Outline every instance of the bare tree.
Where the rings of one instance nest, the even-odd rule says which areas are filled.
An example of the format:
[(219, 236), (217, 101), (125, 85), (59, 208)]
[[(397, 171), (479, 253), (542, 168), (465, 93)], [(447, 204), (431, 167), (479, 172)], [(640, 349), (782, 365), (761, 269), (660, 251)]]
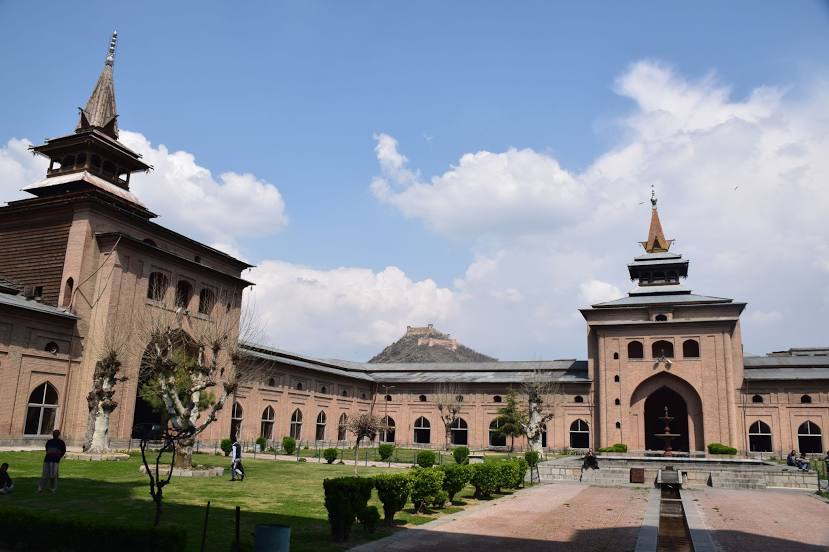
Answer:
[[(175, 450), (176, 442), (174, 436), (171, 435), (168, 430), (165, 430), (163, 436), (163, 446), (157, 449), (153, 468), (152, 470), (147, 460), (148, 442), (146, 438), (142, 438), (140, 442), (140, 448), (143, 465), (150, 481), (150, 493), (155, 507), (154, 522), (154, 526), (158, 526), (162, 512), (163, 490), (166, 485), (170, 483), (175, 463)], [(160, 468), (162, 457), (165, 452), (172, 452), (172, 459), (166, 474), (162, 474)]]
[(528, 444), (530, 449), (537, 452), (542, 452), (542, 436), (546, 423), (554, 417), (554, 413), (560, 399), (560, 385), (552, 379), (550, 375), (536, 369), (522, 383), (521, 387), (526, 403), (525, 414), (522, 418), (522, 429), (527, 438)]
[(354, 467), (355, 475), (357, 472), (359, 444), (362, 439), (366, 438), (370, 441), (373, 441), (377, 435), (384, 427), (383, 423), (379, 417), (370, 412), (366, 413), (361, 413), (347, 418), (347, 423), (348, 431), (355, 436), (355, 460)]
[(445, 429), (445, 450), (451, 449), (451, 428), (460, 415), (463, 398), (461, 394), (462, 389), (459, 385), (451, 383), (442, 383), (436, 389), (433, 398), (439, 411), (440, 417)]
[(118, 404), (114, 399), (116, 384), (127, 379), (119, 374), (123, 361), (130, 356), (129, 341), (126, 337), (128, 335), (117, 327), (112, 327), (107, 332), (101, 344), (99, 356), (93, 375), (92, 389), (87, 396), (89, 414), (83, 450), (87, 452), (100, 453), (110, 451), (109, 436), (109, 429), (111, 413), (117, 408)]

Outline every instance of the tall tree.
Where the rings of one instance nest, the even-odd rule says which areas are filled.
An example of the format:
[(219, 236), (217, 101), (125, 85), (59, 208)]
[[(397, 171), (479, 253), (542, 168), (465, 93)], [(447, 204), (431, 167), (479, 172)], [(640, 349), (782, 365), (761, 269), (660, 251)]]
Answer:
[(522, 382), (522, 392), (525, 401), (524, 416), (522, 423), (522, 429), (527, 438), (528, 444), (530, 449), (537, 452), (542, 452), (542, 435), (548, 421), (553, 418), (557, 404), (560, 399), (559, 386), (549, 375), (537, 370)]
[(354, 472), (357, 473), (358, 459), (358, 451), (361, 440), (366, 439), (372, 442), (383, 428), (383, 424), (380, 418), (369, 411), (368, 413), (361, 413), (347, 418), (347, 425), (349, 432), (355, 436), (355, 455)]
[(128, 348), (129, 340), (125, 338), (125, 334), (114, 328), (108, 331), (101, 343), (99, 355), (93, 374), (92, 388), (87, 397), (87, 404), (89, 412), (86, 435), (84, 441), (83, 448), (84, 452), (102, 453), (110, 450), (109, 431), (111, 413), (117, 408), (118, 403), (114, 398), (116, 384), (127, 379), (120, 374), (123, 359), (129, 356), (130, 352)]
[(460, 416), (463, 397), (461, 393), (462, 389), (459, 385), (451, 383), (445, 383), (438, 386), (433, 396), (433, 399), (439, 411), (439, 415), (444, 426), (445, 432), (445, 450), (450, 450), (451, 446), (451, 427)]
[(514, 451), (514, 442), (515, 438), (524, 434), (525, 420), (525, 416), (519, 405), (517, 393), (511, 388), (506, 397), (506, 401), (503, 407), (498, 409), (498, 416), (496, 419), (498, 423), (498, 430), (500, 434), (510, 438), (510, 452)]

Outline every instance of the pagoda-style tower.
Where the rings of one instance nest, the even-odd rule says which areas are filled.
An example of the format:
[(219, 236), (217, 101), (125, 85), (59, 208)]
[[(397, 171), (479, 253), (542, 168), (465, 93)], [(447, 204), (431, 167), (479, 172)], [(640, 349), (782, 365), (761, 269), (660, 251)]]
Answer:
[(74, 133), (60, 137), (47, 140), (45, 144), (30, 148), (36, 153), (49, 158), (50, 162), (46, 178), (23, 189), (39, 198), (69, 192), (94, 189), (105, 193), (125, 207), (149, 217), (153, 216), (129, 190), (130, 174), (140, 171), (148, 171), (151, 167), (141, 160), (141, 155), (134, 152), (118, 141), (117, 117), (113, 77), (117, 33), (113, 32), (103, 69), (85, 107), (80, 110), (80, 118)]

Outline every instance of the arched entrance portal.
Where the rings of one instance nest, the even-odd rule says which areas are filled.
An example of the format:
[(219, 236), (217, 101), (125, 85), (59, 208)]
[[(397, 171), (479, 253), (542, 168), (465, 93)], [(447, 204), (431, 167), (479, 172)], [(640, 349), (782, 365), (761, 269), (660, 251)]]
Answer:
[(688, 409), (684, 399), (678, 393), (667, 387), (661, 387), (652, 393), (645, 401), (645, 442), (647, 450), (664, 450), (665, 440), (655, 437), (655, 434), (663, 433), (665, 421), (658, 419), (665, 416), (665, 408), (667, 407), (669, 415), (675, 419), (670, 424), (671, 433), (680, 435), (671, 441), (672, 450), (683, 451), (689, 451)]

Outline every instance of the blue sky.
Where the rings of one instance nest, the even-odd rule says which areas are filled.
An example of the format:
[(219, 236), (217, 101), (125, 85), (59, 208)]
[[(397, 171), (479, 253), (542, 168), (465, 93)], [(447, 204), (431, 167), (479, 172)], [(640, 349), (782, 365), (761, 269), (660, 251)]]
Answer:
[[(462, 294), (457, 282), (477, 259), (514, 246), (515, 232), (470, 237), (468, 233), (435, 229), (441, 224), (377, 197), (369, 185), (381, 172), (375, 150), (380, 132), (394, 138), (412, 171), (424, 182), (452, 170), (464, 154), (528, 149), (554, 159), (569, 173), (582, 174), (601, 156), (625, 143), (631, 128), (622, 122), (637, 113), (637, 101), (618, 91), (618, 79), (635, 64), (651, 60), (696, 86), (713, 74), (732, 99), (743, 100), (761, 86), (779, 87), (794, 104), (822, 81), (829, 49), (829, 8), (825, 2), (570, 3), (566, 2), (275, 2), (271, 3), (173, 2), (0, 3), (0, 47), (4, 53), (4, 86), (0, 87), (0, 145), (13, 137), (35, 141), (71, 130), (99, 72), (112, 28), (120, 32), (115, 74), (121, 127), (141, 134), (154, 145), (187, 152), (213, 173), (249, 173), (279, 189), (289, 223), (257, 236), (254, 231), (228, 240), (249, 260), (258, 264), (272, 260), (324, 270), (357, 266), (377, 273), (394, 265), (415, 283), (431, 279), (439, 288)], [(540, 339), (517, 346), (498, 343), (484, 329), (447, 314), (443, 319), (460, 327), (446, 328), (487, 352), (518, 357), (584, 355), (582, 332), (561, 340)], [(339, 327), (330, 345), (316, 347), (313, 338), (289, 340), (285, 346), (311, 347), (310, 353), (363, 357), (392, 332), (360, 345)], [(623, 263), (590, 275), (625, 291)], [(621, 259), (637, 254), (627, 240), (605, 240), (604, 247), (621, 249)], [(629, 219), (637, 234), (645, 233), (647, 214), (632, 210)], [(699, 290), (716, 295), (742, 290), (727, 288)], [(268, 338), (280, 344), (279, 326), (272, 326)], [(641, 182), (641, 198), (647, 197), (650, 182)], [(524, 242), (540, 234), (523, 232)]]

